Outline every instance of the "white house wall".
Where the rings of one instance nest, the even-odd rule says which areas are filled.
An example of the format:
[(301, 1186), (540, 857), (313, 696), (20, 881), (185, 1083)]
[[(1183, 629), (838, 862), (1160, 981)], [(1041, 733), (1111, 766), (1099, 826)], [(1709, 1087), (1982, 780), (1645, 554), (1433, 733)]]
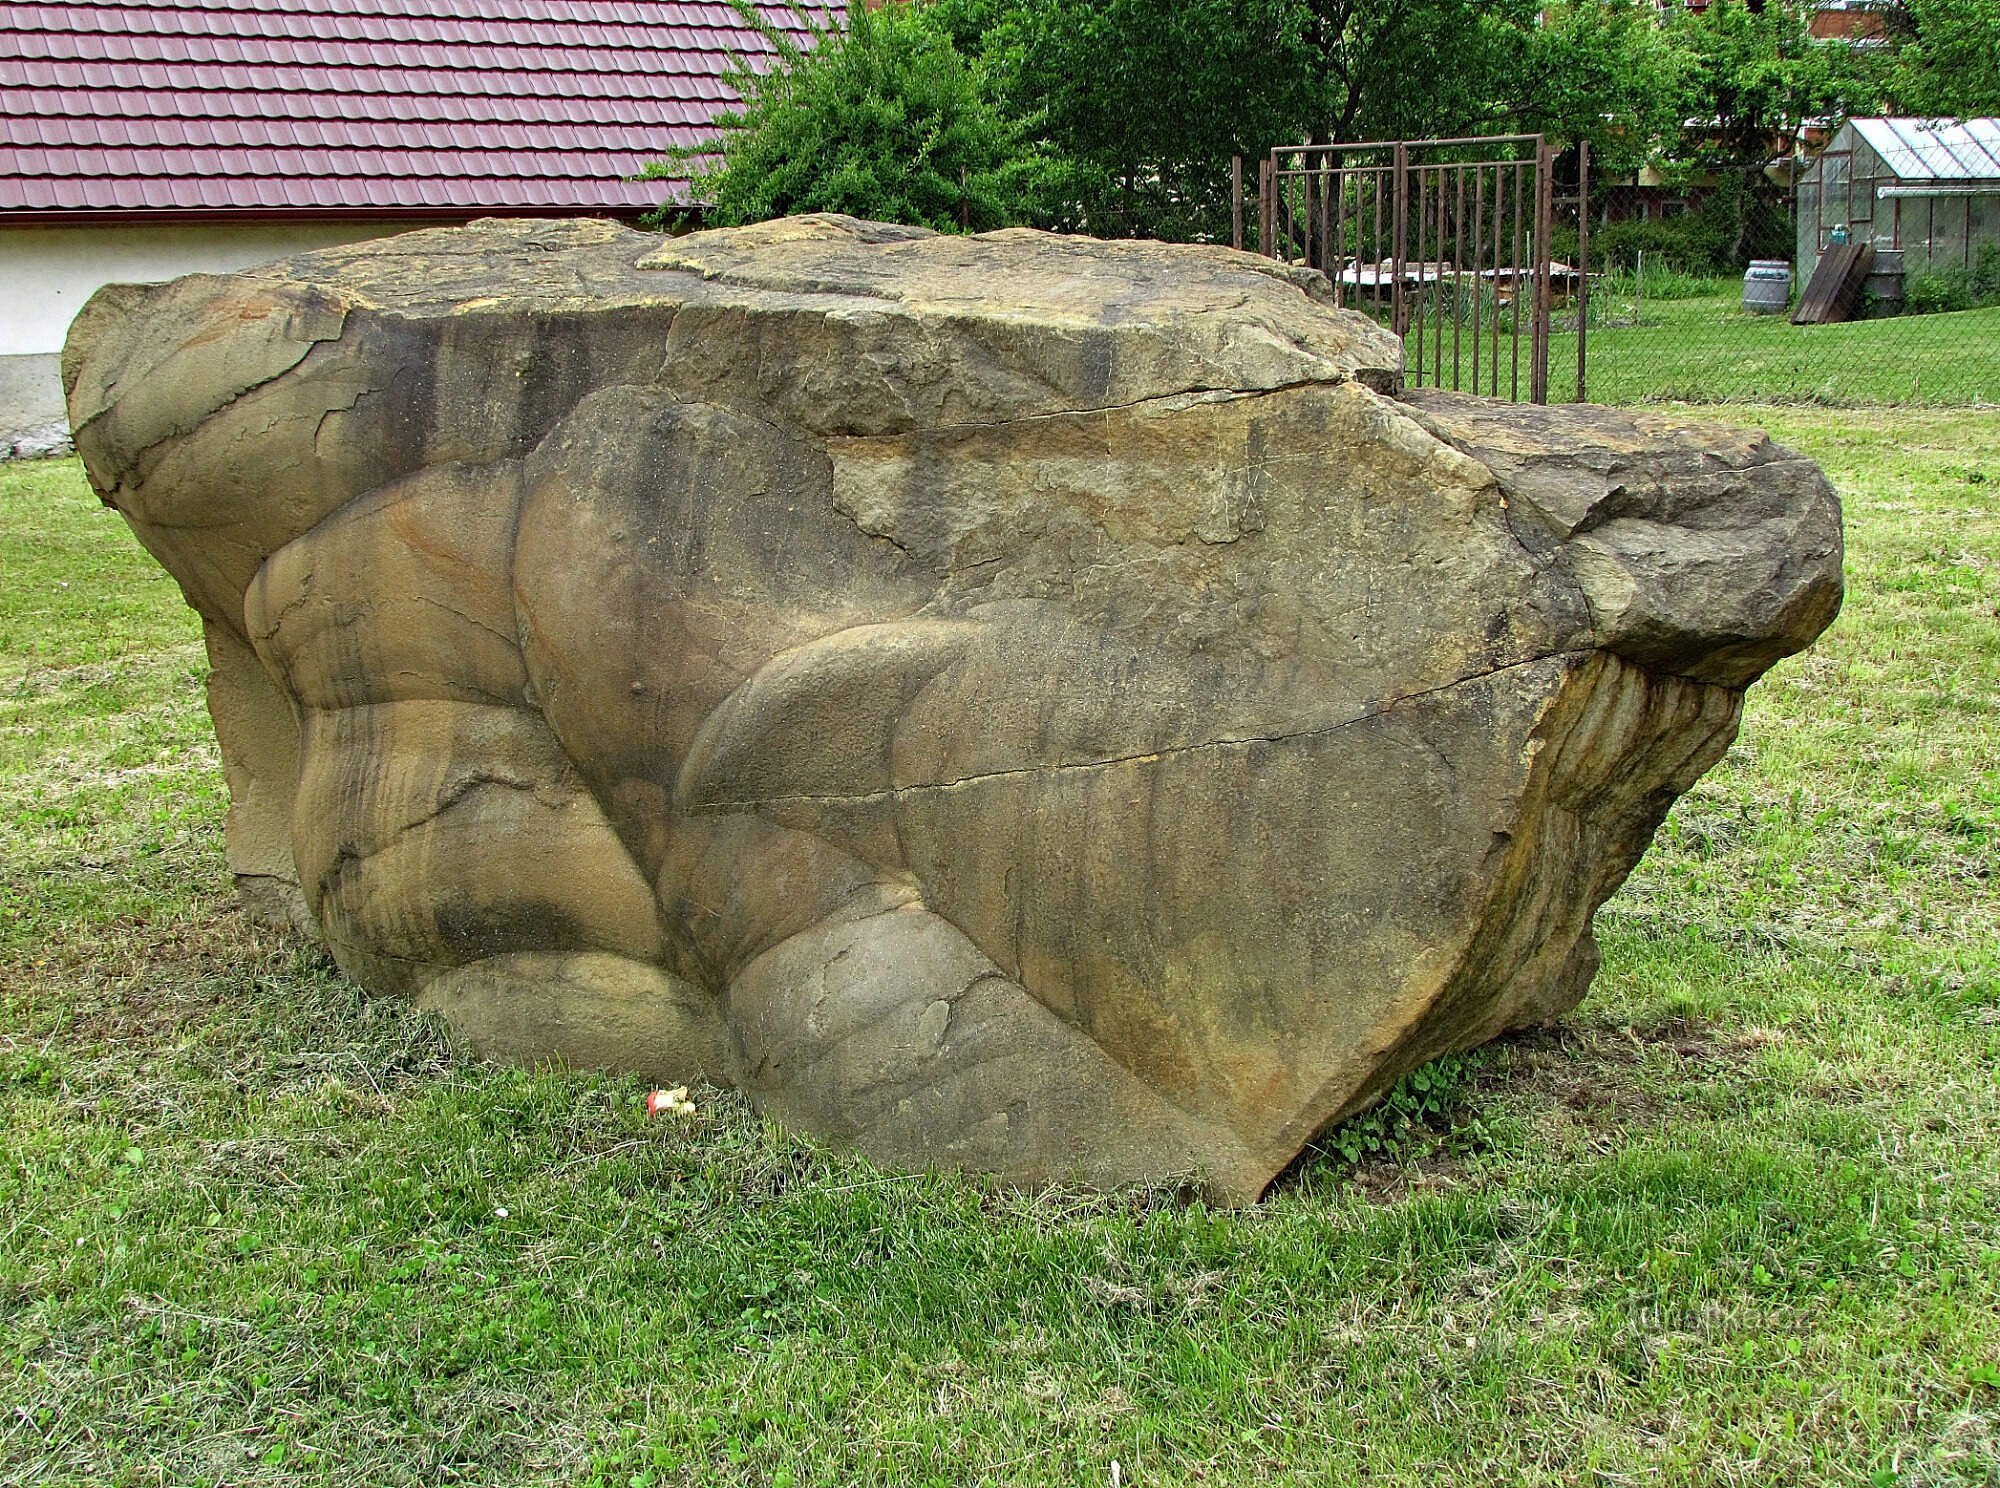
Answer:
[(416, 222), (350, 221), (104, 226), (0, 227), (0, 455), (51, 453), (67, 447), (68, 430), (59, 378), (59, 354), (72, 319), (93, 293), (108, 282), (162, 282), (188, 273), (233, 271), (298, 252), (393, 234), (435, 224)]

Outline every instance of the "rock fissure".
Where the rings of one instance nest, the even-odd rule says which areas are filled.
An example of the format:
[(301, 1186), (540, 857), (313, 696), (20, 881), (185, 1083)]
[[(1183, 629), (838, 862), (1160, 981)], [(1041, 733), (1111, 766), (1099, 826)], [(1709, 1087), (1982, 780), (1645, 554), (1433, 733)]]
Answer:
[(518, 650), (518, 639), (515, 634), (507, 632), (479, 619), (462, 606), (452, 604), (435, 596), (423, 595), (417, 597), (419, 604), (442, 611), (503, 643), (510, 649)]
[[(154, 451), (174, 440), (183, 439), (235, 409), (251, 396), (277, 384), (298, 369), (321, 346), (339, 341), (337, 331), (331, 335), (307, 338), (295, 343), (301, 348), (295, 358), (276, 370), (230, 390), (211, 406), (183, 422), (171, 422), (153, 431), (145, 442), (134, 447), (125, 457), (135, 466), (148, 463)], [(118, 399), (107, 395), (103, 402), (84, 416), (76, 431), (91, 425), (118, 406)]]
[(1224, 403), (1240, 400), (1276, 397), (1314, 387), (1341, 387), (1357, 381), (1352, 374), (1331, 372), (1325, 375), (1298, 379), (1266, 387), (1244, 387), (1198, 383), (1120, 403), (1040, 411), (1002, 420), (958, 420), (929, 423), (898, 433), (859, 435), (828, 435), (829, 447), (845, 442), (864, 443), (890, 443), (970, 432), (1027, 428), (1055, 422), (1078, 421), (1147, 409), (1156, 405), (1180, 403), (1192, 406), (1207, 402)]
[(391, 849), (401, 840), (423, 829), (460, 805), (476, 791), (491, 786), (519, 793), (538, 794), (548, 788), (548, 782), (491, 771), (478, 771), (454, 781), (440, 793), (433, 805), (421, 814), (390, 825), (381, 841), (365, 849), (353, 842), (342, 842), (320, 880), (321, 893), (326, 893), (353, 869)]
[(1382, 717), (1403, 706), (1516, 669), (1562, 659), (1580, 659), (1587, 651), (1544, 655), (1470, 673), (1451, 681), (1386, 699), (1349, 718), (1331, 724), (1277, 733), (1238, 735), (1090, 760), (1046, 762), (1024, 767), (990, 771), (934, 782), (923, 782), (852, 794), (803, 794), (704, 802), (689, 809), (692, 815), (792, 804), (825, 803), (853, 804), (889, 800), (906, 795), (958, 789), (1000, 779), (1075, 771), (1101, 770), (1134, 763), (1147, 763), (1190, 753), (1278, 744), (1300, 739), (1326, 737)]

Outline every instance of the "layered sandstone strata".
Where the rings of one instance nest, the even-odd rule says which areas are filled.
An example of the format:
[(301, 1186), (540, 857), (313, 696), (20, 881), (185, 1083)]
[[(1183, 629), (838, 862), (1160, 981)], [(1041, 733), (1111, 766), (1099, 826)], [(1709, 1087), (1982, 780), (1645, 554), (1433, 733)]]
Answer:
[(1221, 1196), (1250, 1199), (1317, 1133), (1421, 1061), (1572, 1007), (1597, 964), (1590, 916), (1630, 870), (1669, 806), (1729, 745), (1747, 684), (1829, 624), (1840, 601), (1840, 514), (1818, 470), (1754, 433), (1598, 408), (1535, 409), (1400, 388), (1398, 343), (1371, 322), (1328, 306), (1322, 280), (1227, 250), (1074, 240), (1019, 230), (958, 239), (822, 216), (667, 241), (602, 223), (497, 222), (408, 236), (93, 300), (66, 358), (77, 441), (91, 475), (206, 620), (213, 711), (231, 787), (230, 864), (258, 906), (316, 928), (350, 976), (440, 1009), (488, 1051), (738, 1083), (783, 1118), (895, 1164), (956, 1164), (1028, 1181), (1202, 1178)]

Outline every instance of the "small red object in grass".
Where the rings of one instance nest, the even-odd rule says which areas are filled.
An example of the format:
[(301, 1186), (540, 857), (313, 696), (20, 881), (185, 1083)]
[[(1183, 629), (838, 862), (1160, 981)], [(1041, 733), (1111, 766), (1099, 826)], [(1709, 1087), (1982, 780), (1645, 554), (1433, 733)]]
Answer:
[(648, 1117), (657, 1117), (670, 1114), (693, 1115), (694, 1108), (688, 1097), (687, 1086), (682, 1086), (672, 1089), (655, 1089), (646, 1096), (645, 1109)]

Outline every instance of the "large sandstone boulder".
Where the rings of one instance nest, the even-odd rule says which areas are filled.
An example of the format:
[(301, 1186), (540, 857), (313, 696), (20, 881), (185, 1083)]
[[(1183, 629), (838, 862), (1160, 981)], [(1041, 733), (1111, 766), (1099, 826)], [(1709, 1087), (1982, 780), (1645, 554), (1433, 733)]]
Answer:
[(1025, 1181), (1201, 1178), (1220, 1196), (1253, 1199), (1313, 1136), (1421, 1061), (1572, 1007), (1595, 969), (1591, 914), (1632, 868), (1666, 809), (1730, 743), (1745, 686), (1828, 624), (1840, 600), (1839, 509), (1817, 470), (1757, 435), (1650, 415), (1401, 392), (1397, 342), (1327, 302), (1322, 281), (1240, 253), (1005, 232), (958, 239), (822, 216), (669, 241), (601, 223), (498, 222), (408, 236), (93, 300), (65, 359), (78, 446), (97, 487), (177, 578), (208, 627), (212, 709), (231, 785), (230, 864), (259, 907), (316, 928), (349, 975), (440, 1009), (488, 1051), (738, 1083), (778, 1116), (896, 1164), (956, 1164)]

